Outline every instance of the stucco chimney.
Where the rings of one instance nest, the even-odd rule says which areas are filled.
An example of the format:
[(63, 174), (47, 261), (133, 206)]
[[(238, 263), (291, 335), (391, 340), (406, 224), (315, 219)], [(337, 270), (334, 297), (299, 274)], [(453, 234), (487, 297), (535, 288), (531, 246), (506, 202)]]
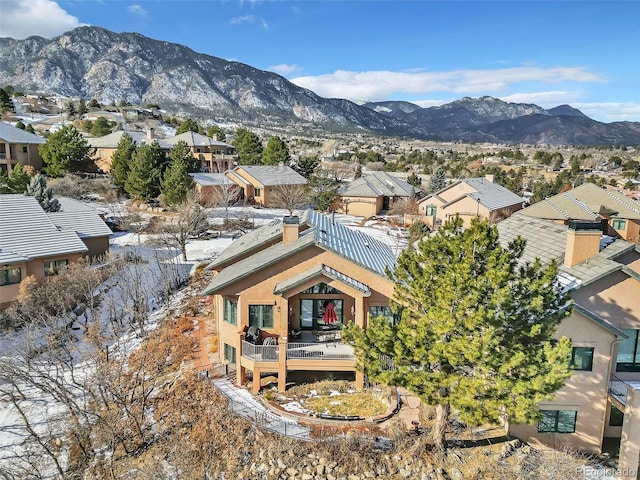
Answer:
[(568, 226), (564, 265), (570, 267), (580, 263), (596, 255), (600, 250), (600, 241), (602, 232), (600, 223), (584, 222), (571, 221)]
[(299, 232), (299, 218), (296, 216), (285, 216), (283, 219), (283, 238), (282, 240), (285, 245), (294, 241), (298, 238)]
[(150, 140), (153, 140), (155, 136), (154, 133), (154, 129), (152, 128), (148, 128), (146, 131), (146, 138)]
[(495, 181), (495, 176), (492, 174), (486, 174), (484, 178), (488, 181), (492, 183), (496, 182)]

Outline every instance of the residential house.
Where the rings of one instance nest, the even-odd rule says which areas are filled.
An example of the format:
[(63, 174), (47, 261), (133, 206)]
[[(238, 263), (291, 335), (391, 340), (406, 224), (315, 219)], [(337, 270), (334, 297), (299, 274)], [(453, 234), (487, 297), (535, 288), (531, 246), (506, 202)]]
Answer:
[(356, 179), (349, 183), (340, 187), (338, 194), (342, 199), (338, 211), (344, 213), (367, 218), (387, 211), (400, 201), (406, 201), (419, 192), (415, 187), (400, 179), (386, 172), (373, 172)]
[(500, 242), (505, 245), (520, 235), (527, 240), (523, 261), (532, 262), (539, 257), (544, 265), (554, 261), (559, 265), (558, 279), (563, 287), (569, 290), (574, 303), (572, 314), (561, 322), (556, 335), (571, 338), (573, 374), (552, 400), (541, 402), (542, 419), (535, 425), (509, 424), (509, 433), (530, 443), (556, 447), (565, 447), (598, 453), (620, 444), (620, 472), (635, 472), (622, 478), (636, 479), (640, 449), (640, 248), (636, 244), (602, 234), (606, 224), (599, 221), (571, 221), (566, 225), (528, 216), (522, 211), (497, 224)]
[(226, 175), (243, 189), (243, 197), (249, 201), (265, 207), (269, 207), (273, 206), (273, 195), (275, 190), (284, 185), (306, 185), (306, 179), (290, 167), (284, 166), (246, 165), (240, 165), (233, 169), (226, 172)]
[(168, 152), (172, 146), (164, 140), (155, 138), (153, 129), (149, 129), (146, 133), (131, 131), (117, 131), (101, 137), (90, 137), (86, 138), (89, 146), (94, 148), (93, 159), (98, 167), (106, 173), (110, 172), (112, 157), (116, 150), (124, 134), (126, 134), (132, 137), (136, 145), (141, 145), (150, 144), (154, 141), (158, 141), (159, 147)]
[(93, 208), (85, 203), (64, 197), (58, 197), (61, 207), (58, 212), (48, 212), (47, 214), (56, 227), (61, 231), (71, 231), (75, 233), (85, 245), (87, 249), (86, 255), (90, 257), (99, 257), (109, 252), (109, 241), (110, 237), (113, 233), (103, 220), (99, 213)]
[(204, 205), (211, 205), (220, 206), (224, 203), (232, 204), (243, 198), (244, 190), (235, 182), (224, 173), (191, 173), (190, 175), (193, 179), (196, 190), (199, 196), (200, 202)]
[(18, 128), (6, 123), (0, 122), (0, 172), (10, 173), (13, 167), (18, 164), (25, 166), (31, 166), (36, 170), (40, 170), (43, 164), (38, 147), (46, 143), (45, 139), (39, 136)]
[[(254, 393), (259, 392), (261, 375), (268, 373), (277, 375), (279, 392), (285, 390), (288, 373), (292, 371), (332, 371), (353, 373), (359, 387), (363, 387), (364, 375), (357, 370), (352, 347), (338, 342), (324, 343), (319, 341), (339, 337), (339, 326), (352, 322), (365, 328), (371, 316), (392, 316), (388, 304), (393, 292), (393, 283), (385, 276), (385, 269), (394, 267), (395, 257), (389, 247), (378, 240), (334, 222), (331, 217), (309, 210), (301, 217), (285, 217), (283, 221), (276, 220), (236, 240), (208, 268), (216, 271), (217, 275), (205, 289), (204, 294), (211, 295), (215, 306), (219, 348), (225, 361), (238, 370), (237, 381), (239, 385), (245, 383), (247, 372), (252, 372)], [(262, 339), (278, 338), (270, 345), (249, 341), (250, 327), (262, 329)]]
[(633, 242), (640, 242), (640, 202), (632, 199), (620, 192), (601, 188), (591, 183), (585, 183), (580, 186), (538, 202), (524, 209), (522, 213), (530, 217), (546, 219), (565, 224), (572, 221), (602, 222), (604, 233)]
[(40, 278), (56, 274), (60, 268), (78, 260), (89, 252), (87, 246), (75, 232), (70, 230), (60, 230), (34, 197), (17, 194), (0, 195), (0, 308), (5, 308), (16, 298), (19, 292), (20, 283), (29, 276)]
[(203, 171), (214, 173), (223, 173), (232, 168), (233, 168), (238, 159), (233, 146), (224, 142), (219, 141), (215, 138), (211, 138), (201, 134), (189, 131), (175, 136), (165, 140), (171, 147), (175, 146), (178, 142), (183, 141), (190, 147), (193, 157), (199, 160)]
[(444, 223), (449, 219), (457, 215), (463, 219), (465, 225), (469, 226), (472, 219), (478, 217), (495, 222), (507, 217), (522, 208), (523, 198), (519, 196), (502, 186), (494, 182), (493, 176), (489, 175), (484, 178), (473, 178), (457, 180), (439, 191), (429, 195), (418, 202), (418, 213), (423, 216), (424, 222), (431, 227), (436, 227)]

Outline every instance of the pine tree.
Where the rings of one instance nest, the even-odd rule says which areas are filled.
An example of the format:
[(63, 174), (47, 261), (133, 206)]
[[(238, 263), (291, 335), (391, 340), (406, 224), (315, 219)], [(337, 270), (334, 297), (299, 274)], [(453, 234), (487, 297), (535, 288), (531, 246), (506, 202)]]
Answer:
[(354, 176), (355, 179), (361, 178), (362, 176), (362, 167), (361, 163), (357, 162), (356, 165)]
[(308, 180), (309, 199), (314, 202), (318, 210), (323, 211), (330, 211), (338, 199), (337, 191), (340, 185), (335, 179), (332, 173), (326, 170), (318, 169)]
[(124, 187), (130, 170), (130, 165), (132, 160), (132, 156), (136, 148), (136, 144), (132, 137), (128, 134), (124, 132), (112, 156), (111, 162), (110, 173), (114, 184), (120, 187)]
[(213, 138), (217, 138), (217, 141), (224, 142), (226, 141), (226, 136), (224, 130), (220, 127), (219, 126), (214, 124), (207, 130), (207, 136)]
[(445, 188), (447, 181), (446, 174), (446, 170), (442, 167), (437, 167), (433, 172), (430, 178), (428, 187), (427, 192), (429, 194), (436, 192)]
[(13, 103), (9, 95), (5, 89), (0, 88), (0, 114), (7, 112), (11, 113), (15, 113), (15, 108)]
[(26, 131), (30, 133), (35, 134), (35, 131), (32, 125), (31, 124), (27, 124), (25, 128), (25, 132)]
[(280, 165), (278, 164), (288, 165), (291, 159), (289, 151), (287, 146), (280, 137), (274, 136), (269, 139), (262, 155), (262, 161), (264, 165)]
[(149, 145), (138, 146), (132, 156), (130, 171), (125, 182), (125, 190), (131, 197), (146, 200), (157, 197), (160, 192), (161, 179), (163, 174), (166, 161), (166, 157), (156, 140)]
[(187, 168), (187, 171), (190, 173), (196, 172), (200, 170), (201, 164), (199, 160), (193, 156), (191, 149), (186, 142), (181, 140), (176, 143), (173, 148), (170, 149), (168, 155), (172, 162), (180, 162), (184, 163)]
[(111, 127), (108, 120), (104, 117), (98, 117), (91, 127), (90, 130), (90, 134), (95, 137), (101, 137), (111, 133)]
[(88, 109), (84, 99), (80, 99), (77, 113), (81, 116), (87, 113), (88, 113)]
[(25, 130), (26, 128), (25, 124), (22, 121), (18, 120), (20, 121), (16, 122), (15, 127), (20, 129)]
[(196, 121), (190, 118), (186, 118), (180, 125), (177, 130), (176, 135), (191, 131), (192, 132), (198, 133), (202, 130)]
[(161, 187), (161, 192), (165, 199), (166, 205), (177, 205), (184, 201), (193, 186), (193, 181), (189, 174), (187, 164), (180, 159), (171, 163), (170, 167), (165, 171)]
[(47, 185), (45, 177), (37, 173), (31, 180), (26, 192), (27, 195), (34, 196), (45, 212), (56, 212), (60, 210), (60, 204), (58, 200), (53, 198), (53, 192), (51, 188), (47, 187)]
[(55, 177), (61, 176), (68, 172), (86, 171), (88, 169), (95, 169), (95, 165), (90, 156), (94, 150), (89, 145), (80, 132), (72, 125), (67, 125), (58, 131), (49, 135), (45, 144), (39, 147), (39, 151), (45, 165), (44, 170), (46, 174)]
[(31, 181), (31, 177), (24, 168), (21, 164), (16, 164), (13, 168), (11, 172), (8, 177), (9, 186), (12, 193), (25, 193), (27, 190)]
[(233, 143), (239, 157), (238, 163), (242, 165), (261, 165), (263, 148), (259, 137), (254, 133), (243, 128), (238, 128)]
[(519, 262), (526, 242), (520, 238), (505, 248), (499, 244), (497, 229), (475, 218), (470, 228), (464, 229), (462, 220), (457, 217), (447, 223), (433, 235), (418, 243), (415, 249), (402, 253), (391, 276), (396, 286), (390, 307), (401, 318), (395, 326), (381, 318), (370, 321), (367, 330), (349, 326), (345, 337), (355, 345), (358, 362), (373, 381), (406, 387), (425, 403), (436, 407), (435, 425), (432, 432), (436, 449), (445, 448), (445, 432), (450, 411), (454, 411), (462, 421), (472, 425), (499, 421), (504, 414), (514, 423), (534, 422), (539, 416), (538, 403), (551, 397), (569, 376), (570, 340), (563, 338), (557, 342), (553, 340), (557, 325), (568, 313), (569, 298), (560, 289), (556, 279), (557, 265), (542, 267), (539, 261), (521, 266)]
[(418, 176), (415, 172), (413, 172), (408, 176), (407, 181), (407, 183), (413, 186), (418, 188), (421, 187), (422, 183), (422, 178)]

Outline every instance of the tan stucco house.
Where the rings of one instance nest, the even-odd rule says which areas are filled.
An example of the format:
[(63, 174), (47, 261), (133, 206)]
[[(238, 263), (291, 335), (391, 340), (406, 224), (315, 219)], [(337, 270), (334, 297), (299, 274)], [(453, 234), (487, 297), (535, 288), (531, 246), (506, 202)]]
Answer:
[(20, 283), (31, 275), (40, 278), (56, 274), (60, 268), (78, 260), (90, 250), (73, 230), (60, 230), (39, 204), (34, 197), (16, 194), (0, 195), (0, 308), (4, 308), (14, 301), (19, 292)]
[(148, 129), (146, 133), (133, 131), (117, 131), (101, 137), (86, 137), (87, 143), (95, 150), (92, 157), (98, 167), (104, 172), (110, 172), (112, 157), (116, 150), (118, 145), (125, 134), (129, 135), (137, 145), (141, 145), (150, 144), (155, 141), (159, 144), (160, 148), (167, 152), (172, 146), (164, 140), (156, 138), (152, 129)]
[(592, 183), (585, 183), (580, 186), (538, 202), (522, 210), (523, 214), (532, 217), (546, 219), (565, 224), (572, 221), (602, 222), (603, 230), (606, 234), (632, 242), (640, 242), (640, 202), (630, 198), (623, 193), (614, 190), (604, 189)]
[(0, 172), (10, 173), (13, 167), (18, 164), (25, 166), (31, 166), (36, 170), (41, 170), (43, 163), (39, 151), (39, 146), (46, 143), (45, 139), (39, 136), (13, 126), (4, 122), (0, 122)]
[(244, 189), (240, 186), (224, 173), (198, 173), (189, 173), (194, 182), (194, 187), (198, 195), (201, 204), (205, 205), (220, 206), (225, 202), (232, 204), (244, 198)]
[(288, 166), (245, 165), (240, 165), (233, 169), (226, 172), (226, 175), (240, 187), (243, 189), (243, 197), (249, 202), (265, 207), (273, 207), (273, 192), (281, 186), (286, 185), (306, 185), (307, 181), (304, 177)]
[(565, 225), (525, 215), (524, 210), (497, 224), (501, 243), (505, 244), (520, 235), (528, 241), (522, 258), (530, 263), (537, 257), (545, 263), (556, 261), (559, 266), (558, 278), (563, 287), (570, 291), (574, 306), (572, 314), (561, 322), (557, 334), (571, 339), (573, 374), (552, 400), (539, 404), (543, 417), (536, 425), (509, 425), (509, 433), (530, 443), (599, 453), (616, 445), (620, 445), (620, 473), (634, 473), (620, 478), (635, 480), (640, 452), (640, 249), (637, 244), (604, 235), (605, 223), (572, 221)]
[[(353, 347), (339, 342), (321, 342), (339, 338), (339, 326), (352, 322), (366, 328), (370, 316), (391, 315), (388, 304), (393, 292), (393, 283), (385, 276), (385, 269), (395, 264), (395, 256), (385, 244), (365, 234), (333, 222), (332, 218), (310, 210), (301, 217), (286, 217), (272, 222), (238, 239), (208, 266), (218, 274), (203, 292), (212, 297), (216, 312), (219, 349), (225, 361), (237, 369), (237, 383), (243, 385), (249, 371), (253, 376), (253, 392), (259, 392), (261, 374), (277, 375), (279, 391), (285, 391), (288, 373), (293, 371), (352, 372), (360, 389), (365, 377), (357, 370)], [(248, 342), (249, 327), (261, 329), (264, 339), (273, 338), (270, 342)], [(326, 318), (329, 309), (335, 314), (330, 326)]]
[(449, 219), (457, 215), (464, 220), (464, 226), (469, 226), (472, 219), (478, 217), (486, 219), (492, 222), (496, 222), (508, 216), (522, 208), (523, 199), (504, 187), (494, 182), (491, 175), (484, 178), (471, 178), (458, 180), (437, 192), (429, 195), (418, 202), (418, 213), (423, 217), (423, 221), (430, 227), (436, 227), (443, 224)]
[(351, 182), (340, 187), (338, 193), (340, 200), (337, 211), (348, 214), (368, 218), (389, 210), (397, 201), (407, 201), (420, 191), (406, 182), (386, 172), (373, 172), (356, 179)]

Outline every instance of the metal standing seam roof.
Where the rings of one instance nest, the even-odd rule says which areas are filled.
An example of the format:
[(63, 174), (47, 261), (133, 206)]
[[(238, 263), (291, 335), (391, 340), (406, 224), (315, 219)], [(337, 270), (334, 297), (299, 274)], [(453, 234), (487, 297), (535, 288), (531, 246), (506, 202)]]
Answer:
[(342, 283), (361, 292), (366, 297), (371, 296), (371, 291), (367, 285), (352, 278), (345, 274), (325, 265), (318, 265), (308, 270), (288, 279), (278, 283), (274, 288), (274, 294), (279, 295), (297, 286), (313, 279), (321, 275)]
[[(387, 245), (372, 237), (332, 221), (331, 217), (308, 210), (299, 224), (306, 224), (309, 228), (301, 232), (297, 240), (286, 244), (280, 242), (228, 266), (222, 270), (204, 290), (204, 294), (210, 294), (224, 286), (231, 284), (271, 265), (278, 263), (281, 259), (294, 254), (312, 245), (331, 251), (385, 278), (387, 268), (392, 269), (396, 261), (394, 254)], [(272, 242), (276, 235), (282, 235), (281, 224), (278, 220), (278, 225), (273, 223), (254, 231), (252, 237), (243, 236), (236, 242), (244, 241), (236, 247), (235, 242), (228, 248), (233, 250), (232, 254), (223, 253), (215, 262), (207, 267), (209, 269), (240, 256), (247, 251), (255, 250), (254, 240), (269, 238)]]
[(386, 172), (374, 172), (363, 176), (341, 187), (338, 192), (341, 196), (362, 197), (399, 196), (411, 196), (417, 189), (406, 182)]
[(293, 185), (303, 185), (307, 183), (305, 178), (290, 167), (286, 166), (247, 165), (242, 165), (235, 168), (234, 171), (243, 170), (262, 185), (269, 186), (284, 185), (282, 184)]
[(0, 122), (0, 140), (13, 144), (46, 144), (46, 139), (35, 134), (26, 131), (3, 122)]
[(54, 224), (60, 230), (64, 231), (69, 230), (74, 232), (81, 238), (109, 237), (113, 233), (99, 215), (97, 211), (88, 205), (66, 197), (57, 198), (62, 206), (59, 212), (47, 212), (47, 214)]
[(60, 231), (41, 207), (34, 197), (17, 194), (0, 195), (0, 262), (7, 263), (26, 261), (37, 258), (58, 256), (75, 253), (86, 253), (88, 249), (74, 231)]
[(586, 183), (571, 190), (553, 196), (532, 205), (523, 210), (523, 214), (532, 217), (564, 220), (569, 219), (581, 220), (595, 219), (603, 207), (612, 212), (613, 218), (632, 219), (636, 220), (640, 219), (640, 204), (620, 193), (603, 189), (591, 183)]

